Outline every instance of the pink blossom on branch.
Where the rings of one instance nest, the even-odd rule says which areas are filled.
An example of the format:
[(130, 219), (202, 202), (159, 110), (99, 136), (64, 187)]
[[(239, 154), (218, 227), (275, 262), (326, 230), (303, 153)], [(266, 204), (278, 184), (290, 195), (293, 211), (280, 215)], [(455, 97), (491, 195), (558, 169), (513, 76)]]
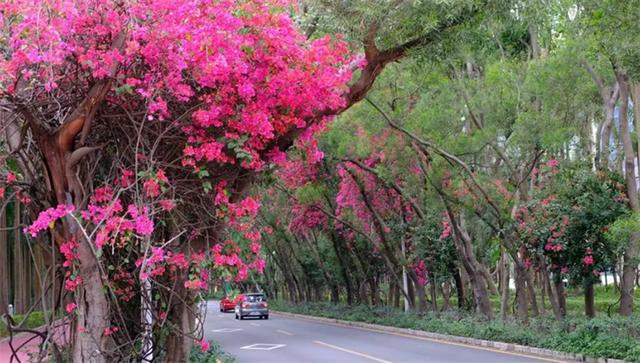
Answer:
[(42, 231), (48, 228), (52, 228), (54, 223), (68, 214), (73, 212), (75, 208), (73, 205), (65, 205), (61, 204), (54, 208), (50, 208), (40, 213), (35, 221), (29, 226), (24, 229), (24, 232), (29, 234), (33, 237), (35, 237)]
[(65, 308), (66, 312), (70, 314), (74, 312), (76, 310), (77, 306), (77, 304), (75, 303), (68, 303)]

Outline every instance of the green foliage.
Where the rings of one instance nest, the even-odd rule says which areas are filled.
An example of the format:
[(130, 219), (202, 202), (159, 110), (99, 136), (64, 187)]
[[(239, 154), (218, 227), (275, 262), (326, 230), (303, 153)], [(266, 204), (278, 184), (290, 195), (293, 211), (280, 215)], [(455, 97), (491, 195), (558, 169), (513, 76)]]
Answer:
[[(14, 323), (19, 324), (26, 318), (21, 328), (30, 329), (39, 327), (45, 324), (44, 316), (44, 312), (40, 311), (32, 311), (28, 316), (20, 314), (13, 315)], [(0, 322), (0, 337), (4, 337), (9, 335), (6, 324), (4, 318)]]
[(201, 348), (196, 346), (192, 347), (189, 358), (190, 363), (235, 363), (235, 358), (224, 352), (221, 347), (217, 342), (209, 340), (209, 344), (210, 346), (208, 352), (202, 352)]
[(622, 253), (626, 247), (631, 236), (631, 234), (640, 230), (640, 213), (635, 212), (618, 219), (610, 225), (605, 234), (605, 237), (608, 241), (618, 253)]

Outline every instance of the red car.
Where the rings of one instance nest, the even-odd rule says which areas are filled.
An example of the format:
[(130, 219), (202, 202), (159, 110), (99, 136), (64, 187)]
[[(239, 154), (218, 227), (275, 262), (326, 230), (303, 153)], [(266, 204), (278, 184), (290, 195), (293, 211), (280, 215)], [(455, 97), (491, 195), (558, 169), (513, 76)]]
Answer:
[(244, 295), (240, 294), (233, 299), (228, 298), (230, 297), (224, 296), (220, 301), (220, 312), (226, 312), (232, 310), (234, 310), (238, 302), (242, 301), (243, 296)]

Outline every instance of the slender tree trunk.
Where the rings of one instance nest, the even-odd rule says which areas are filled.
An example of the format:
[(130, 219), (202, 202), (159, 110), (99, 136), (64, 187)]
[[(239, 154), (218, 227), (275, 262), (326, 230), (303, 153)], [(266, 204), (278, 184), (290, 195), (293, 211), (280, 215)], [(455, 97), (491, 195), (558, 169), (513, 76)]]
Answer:
[(594, 285), (590, 283), (584, 288), (585, 313), (585, 315), (590, 318), (596, 317), (595, 316), (595, 312), (594, 289)]
[(397, 309), (401, 308), (400, 307), (400, 288), (396, 281), (395, 282), (395, 278), (391, 277), (390, 279), (392, 284), (392, 290), (391, 294), (392, 294), (393, 307)]
[(554, 280), (555, 294), (557, 298), (559, 311), (562, 318), (566, 317), (566, 298), (564, 286), (564, 282), (562, 280), (561, 276), (554, 276)]
[(380, 288), (379, 284), (380, 278), (378, 274), (376, 277), (371, 277), (369, 280), (368, 284), (370, 289), (371, 303), (373, 306), (377, 306), (381, 303)]
[[(635, 160), (637, 159), (631, 139), (627, 115), (628, 111), (629, 91), (628, 81), (626, 76), (616, 69), (616, 77), (618, 81), (620, 90), (620, 134), (623, 146), (624, 156), (625, 177), (627, 186), (627, 193), (631, 209), (636, 213), (640, 212), (640, 202), (638, 199), (638, 193), (635, 172)], [(634, 231), (626, 248), (624, 255), (624, 261), (621, 285), (620, 314), (624, 316), (629, 316), (633, 313), (635, 278), (635, 273), (638, 266), (638, 256), (640, 248), (640, 231)]]
[(453, 228), (453, 235), (458, 257), (469, 276), (474, 295), (474, 301), (478, 311), (490, 319), (494, 316), (489, 298), (486, 278), (482, 272), (482, 268), (476, 258), (472, 248), (471, 239), (465, 228), (464, 218), (461, 214), (456, 220), (449, 205), (445, 202), (450, 222)]
[(430, 285), (431, 305), (432, 312), (433, 311), (438, 311), (437, 296), (437, 288), (434, 280), (432, 279), (431, 278)]
[(427, 310), (426, 291), (425, 286), (417, 283), (414, 283), (416, 292), (416, 296), (418, 301), (417, 307), (418, 305), (418, 310), (419, 312), (423, 312)]
[(0, 314), (6, 314), (9, 301), (10, 274), (9, 271), (9, 258), (6, 225), (7, 227), (5, 210), (4, 208), (0, 214)]
[(442, 288), (443, 302), (442, 311), (446, 311), (449, 309), (450, 305), (451, 286), (449, 281), (447, 280), (442, 284)]
[(21, 206), (20, 202), (16, 200), (14, 204), (14, 221), (13, 225), (14, 245), (14, 307), (15, 313), (21, 314), (27, 312), (29, 299), (28, 292), (27, 269), (28, 260), (27, 262), (24, 250), (25, 252), (21, 237), (21, 232), (19, 227), (21, 222)]
[(557, 320), (562, 320), (564, 317), (560, 309), (558, 298), (554, 293), (551, 286), (549, 273), (546, 266), (545, 262), (541, 259), (541, 268), (543, 288), (545, 290), (550, 302), (554, 315)]
[(542, 276), (543, 272), (539, 271), (536, 275), (536, 281), (539, 283), (535, 284), (540, 287), (540, 314), (545, 316), (546, 312), (546, 306), (545, 308), (546, 302), (546, 298), (545, 300), (546, 292), (542, 280)]
[(464, 285), (461, 277), (460, 270), (456, 267), (453, 274), (456, 288), (457, 302), (458, 308), (462, 311), (465, 307), (465, 296)]
[(527, 281), (526, 279), (527, 289), (528, 295), (531, 308), (531, 314), (534, 318), (535, 317), (539, 316), (540, 314), (537, 302), (536, 294), (532, 276), (532, 272), (531, 270), (527, 270)]
[(502, 320), (506, 320), (508, 316), (509, 308), (509, 301), (510, 289), (509, 285), (510, 277), (510, 266), (509, 259), (506, 253), (503, 250), (501, 257), (501, 272), (500, 276), (501, 280), (500, 282), (501, 292), (501, 297), (500, 312)]

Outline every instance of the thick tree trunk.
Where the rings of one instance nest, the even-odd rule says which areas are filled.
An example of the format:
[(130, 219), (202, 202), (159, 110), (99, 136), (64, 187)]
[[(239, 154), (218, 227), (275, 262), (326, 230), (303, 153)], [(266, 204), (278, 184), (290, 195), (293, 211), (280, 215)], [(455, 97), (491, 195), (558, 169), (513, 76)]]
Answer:
[(518, 319), (523, 322), (527, 324), (529, 318), (528, 309), (527, 286), (526, 282), (527, 278), (527, 272), (525, 268), (518, 263), (515, 263), (515, 276), (516, 298), (516, 310)]
[(174, 333), (169, 336), (167, 343), (167, 362), (184, 363), (188, 363), (191, 350), (193, 346), (193, 339), (185, 335), (191, 333), (195, 327), (195, 317), (190, 308), (186, 303), (179, 303), (174, 308), (172, 312), (172, 319), (180, 331), (184, 332), (185, 334)]
[(103, 282), (97, 260), (89, 244), (90, 242), (82, 238), (78, 245), (78, 256), (80, 261), (79, 274), (83, 279), (83, 283), (78, 289), (76, 294), (77, 312), (77, 317), (72, 356), (74, 362), (109, 362), (108, 355), (110, 347), (110, 340), (102, 334), (110, 325), (110, 311), (109, 304), (103, 290)]

